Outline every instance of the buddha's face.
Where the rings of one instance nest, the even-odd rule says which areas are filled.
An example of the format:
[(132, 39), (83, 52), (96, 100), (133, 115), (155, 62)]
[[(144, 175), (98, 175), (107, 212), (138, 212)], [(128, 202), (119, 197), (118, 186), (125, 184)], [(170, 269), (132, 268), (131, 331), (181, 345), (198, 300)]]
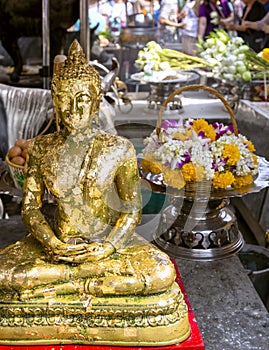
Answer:
[(98, 111), (99, 103), (99, 98), (97, 95), (95, 90), (90, 82), (81, 80), (74, 81), (74, 80), (63, 80), (58, 82), (56, 90), (54, 94), (54, 99), (55, 105), (58, 115), (63, 124), (70, 132), (72, 131), (81, 129), (91, 125), (94, 114)]

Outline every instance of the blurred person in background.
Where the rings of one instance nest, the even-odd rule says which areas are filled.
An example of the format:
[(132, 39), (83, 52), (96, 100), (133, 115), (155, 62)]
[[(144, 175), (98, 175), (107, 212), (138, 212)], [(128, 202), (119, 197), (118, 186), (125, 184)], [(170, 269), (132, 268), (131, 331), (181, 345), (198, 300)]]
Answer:
[(213, 31), (218, 28), (222, 28), (222, 20), (227, 19), (229, 20), (233, 18), (233, 12), (231, 4), (226, 0), (220, 0), (222, 1), (214, 0), (202, 0), (202, 3), (200, 4), (198, 16), (199, 17), (198, 32), (198, 36), (203, 39), (204, 39)]
[(183, 29), (186, 25), (186, 23), (181, 22), (182, 14), (179, 15), (179, 7), (178, 0), (162, 0), (160, 4), (159, 24), (161, 31), (161, 37), (164, 42), (168, 42), (172, 43), (175, 42), (179, 42), (180, 37), (179, 34), (178, 29)]
[(232, 24), (226, 27), (228, 30), (232, 30), (236, 31), (238, 36), (242, 37), (246, 44), (250, 46), (255, 52), (259, 52), (265, 47), (266, 43), (266, 36), (264, 32), (258, 29), (251, 29), (250, 27), (246, 27), (246, 22), (256, 22), (262, 20), (266, 13), (264, 6), (260, 2), (256, 0), (243, 0), (245, 4), (241, 20), (239, 24)]
[(265, 9), (266, 13), (269, 12), (269, 0), (259, 0), (263, 5)]
[[(101, 32), (103, 32), (107, 30), (108, 19), (107, 18), (107, 13), (109, 12), (110, 6), (107, 0), (89, 0), (88, 14), (89, 20), (89, 24), (90, 28), (94, 28), (97, 26), (96, 30), (95, 28), (95, 33), (97, 34)], [(78, 19), (74, 25), (72, 29), (76, 31), (80, 31), (80, 19)]]
[(158, 0), (137, 0), (133, 2), (134, 13), (142, 13), (144, 12), (147, 13), (152, 13), (152, 14), (160, 8), (160, 1)]
[[(244, 25), (245, 27), (250, 29), (262, 31), (267, 34), (269, 34), (269, 11), (260, 21), (252, 22), (248, 21), (244, 21)], [(267, 37), (267, 46), (266, 46), (267, 48), (269, 44), (268, 35)]]
[(108, 1), (109, 6), (107, 9), (108, 22), (110, 26), (116, 21), (119, 20), (120, 22), (121, 27), (126, 27), (127, 23), (127, 16), (131, 15), (134, 13), (133, 9), (133, 5), (130, 1), (125, 2), (124, 0), (112, 0)]
[(187, 54), (192, 55), (193, 55), (195, 50), (196, 46), (198, 31), (198, 21), (199, 23), (198, 15), (200, 3), (200, 0), (187, 0), (181, 11), (179, 15), (182, 19), (182, 23), (186, 25), (182, 28), (181, 34), (182, 46), (182, 51)]
[(105, 32), (107, 29), (107, 18), (106, 13), (107, 9), (107, 1), (89, 0), (89, 18), (90, 28), (94, 28), (98, 23), (98, 27), (96, 29), (96, 33)]
[(245, 5), (244, 1), (242, 0), (234, 0), (232, 3), (234, 14), (234, 19), (233, 23), (236, 24), (240, 24), (243, 13), (243, 12)]
[[(107, 0), (89, 0), (88, 3), (89, 5), (88, 10), (89, 26), (91, 30), (90, 37), (90, 54), (92, 60), (97, 60), (106, 66), (110, 67), (112, 62), (111, 59), (112, 59), (111, 54), (107, 53), (103, 48), (109, 44), (109, 40), (104, 36), (98, 35), (108, 31), (108, 15), (107, 15), (110, 11), (111, 6)], [(78, 19), (74, 25), (69, 30), (69, 31), (78, 33), (80, 30), (80, 19)], [(78, 38), (78, 34), (74, 37)]]
[(144, 15), (149, 14), (151, 14), (153, 17), (155, 25), (159, 24), (158, 23), (159, 14), (160, 10), (160, 1), (158, 0), (137, 0), (133, 2), (134, 13), (139, 14), (143, 13)]

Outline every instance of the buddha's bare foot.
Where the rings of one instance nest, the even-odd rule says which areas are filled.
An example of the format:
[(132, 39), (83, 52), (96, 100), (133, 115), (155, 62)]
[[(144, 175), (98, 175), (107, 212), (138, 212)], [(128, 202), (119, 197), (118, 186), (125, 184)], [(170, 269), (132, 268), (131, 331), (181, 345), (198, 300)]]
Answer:
[(85, 293), (94, 295), (98, 296), (109, 295), (130, 295), (143, 294), (146, 288), (145, 282), (141, 277), (141, 279), (137, 276), (107, 276), (102, 278), (97, 278), (87, 279), (85, 282)]
[(83, 291), (83, 283), (76, 283), (70, 282), (68, 283), (39, 287), (32, 289), (26, 289), (21, 292), (19, 298), (21, 301), (25, 301), (38, 298), (45, 298), (54, 297), (58, 295), (78, 294)]

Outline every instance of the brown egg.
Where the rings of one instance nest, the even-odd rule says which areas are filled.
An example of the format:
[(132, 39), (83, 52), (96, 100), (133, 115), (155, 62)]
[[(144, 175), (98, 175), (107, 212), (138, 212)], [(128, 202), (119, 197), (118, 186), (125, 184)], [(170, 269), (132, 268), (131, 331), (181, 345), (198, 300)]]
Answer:
[(16, 156), (12, 158), (11, 161), (13, 163), (17, 165), (19, 165), (23, 166), (25, 163), (25, 159), (21, 156)]
[(22, 156), (25, 160), (27, 155), (27, 150), (25, 147), (22, 151), (21, 157)]
[(15, 146), (18, 146), (22, 148), (26, 148), (28, 145), (28, 144), (27, 140), (23, 139), (19, 139), (15, 142)]
[(22, 151), (21, 147), (17, 146), (14, 146), (10, 148), (8, 152), (8, 157), (11, 158), (18, 156), (20, 156), (22, 152)]
[(23, 147), (22, 146), (23, 150), (27, 150), (29, 146), (30, 143), (27, 141)]
[(27, 150), (30, 144), (30, 141), (27, 140), (23, 147), (23, 149)]

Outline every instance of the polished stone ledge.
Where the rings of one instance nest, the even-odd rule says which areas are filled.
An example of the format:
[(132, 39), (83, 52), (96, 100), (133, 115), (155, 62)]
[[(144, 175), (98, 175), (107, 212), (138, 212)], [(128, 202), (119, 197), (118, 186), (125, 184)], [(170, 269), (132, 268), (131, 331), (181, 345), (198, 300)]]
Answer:
[[(173, 111), (174, 110), (166, 110), (163, 114), (163, 118), (168, 119), (193, 118), (197, 118), (229, 120), (229, 114), (221, 101), (213, 96), (208, 91), (199, 91), (195, 90), (193, 91), (184, 91), (180, 96), (182, 104), (182, 109)], [(135, 122), (144, 123), (148, 123), (155, 126), (158, 118), (160, 107), (149, 108), (147, 100), (149, 93), (145, 92), (139, 92), (137, 93), (129, 93), (128, 96), (132, 102), (133, 107), (130, 111), (130, 106), (123, 106), (121, 102), (116, 109), (116, 115), (114, 121), (116, 126), (122, 122), (135, 123)]]
[[(241, 133), (247, 136), (253, 143), (256, 149), (256, 154), (265, 157), (268, 161), (269, 159), (269, 102), (256, 102), (245, 100), (241, 100), (239, 103), (238, 110), (236, 116), (238, 127)], [(268, 188), (259, 193), (249, 196), (244, 197), (243, 200), (250, 209), (253, 216), (259, 223), (264, 231), (269, 228), (269, 218), (268, 214), (269, 208), (269, 201)]]

